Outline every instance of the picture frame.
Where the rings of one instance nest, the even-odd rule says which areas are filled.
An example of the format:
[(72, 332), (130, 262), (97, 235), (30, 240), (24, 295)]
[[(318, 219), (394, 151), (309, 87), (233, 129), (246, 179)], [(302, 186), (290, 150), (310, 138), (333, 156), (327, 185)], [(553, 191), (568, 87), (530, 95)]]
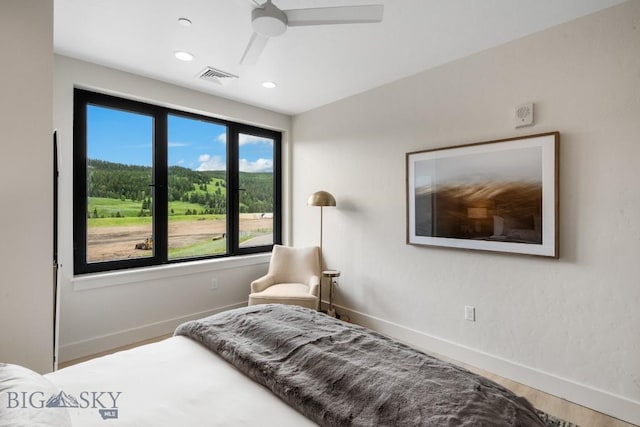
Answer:
[(522, 254), (559, 258), (558, 236), (559, 150), (559, 131), (406, 153), (407, 244), (435, 246)]

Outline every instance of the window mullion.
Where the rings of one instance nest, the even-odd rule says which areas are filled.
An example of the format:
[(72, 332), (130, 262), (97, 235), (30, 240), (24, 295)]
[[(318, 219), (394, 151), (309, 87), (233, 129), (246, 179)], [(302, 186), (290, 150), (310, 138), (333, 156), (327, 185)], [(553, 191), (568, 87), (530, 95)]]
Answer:
[(228, 181), (227, 202), (227, 228), (228, 232), (227, 241), (227, 250), (229, 254), (237, 254), (239, 243), (239, 165), (238, 157), (239, 155), (239, 139), (237, 126), (229, 125), (227, 137), (227, 177)]
[(154, 148), (154, 181), (153, 185), (154, 197), (154, 210), (153, 214), (154, 222), (154, 257), (161, 263), (166, 263), (168, 259), (168, 164), (167, 113), (159, 109), (154, 112), (154, 123), (155, 121), (153, 142)]
[(275, 136), (274, 159), (274, 167), (273, 171), (274, 175), (273, 190), (273, 205), (274, 225), (273, 244), (282, 244), (282, 196), (283, 192), (282, 183), (282, 142), (281, 135)]

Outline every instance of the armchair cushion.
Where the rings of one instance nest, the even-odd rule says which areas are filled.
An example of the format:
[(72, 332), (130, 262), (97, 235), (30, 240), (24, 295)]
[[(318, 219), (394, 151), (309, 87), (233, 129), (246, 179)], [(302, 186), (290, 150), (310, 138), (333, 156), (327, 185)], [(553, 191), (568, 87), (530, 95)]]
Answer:
[(296, 283), (283, 283), (270, 286), (262, 292), (254, 293), (250, 294), (249, 299), (249, 305), (277, 303), (297, 305), (315, 309), (317, 305), (317, 296), (310, 293), (307, 285)]

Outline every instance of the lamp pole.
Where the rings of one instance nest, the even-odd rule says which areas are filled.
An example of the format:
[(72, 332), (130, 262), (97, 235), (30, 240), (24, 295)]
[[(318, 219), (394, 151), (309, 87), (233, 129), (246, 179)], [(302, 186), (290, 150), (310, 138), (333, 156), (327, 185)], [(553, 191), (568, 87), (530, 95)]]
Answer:
[[(323, 257), (322, 253), (323, 245), (323, 206), (320, 206), (320, 238), (319, 261), (320, 271), (323, 272)], [(322, 312), (322, 293), (323, 277), (321, 273), (320, 278), (318, 304), (318, 310)]]
[[(323, 206), (336, 206), (335, 198), (329, 193), (325, 191), (317, 191), (310, 196), (307, 202), (309, 206), (320, 206), (320, 235), (319, 258), (320, 273), (324, 270), (323, 257)], [(318, 296), (318, 310), (322, 310), (322, 273), (320, 276), (320, 282)]]
[(320, 246), (319, 259), (320, 263), (319, 263), (321, 272), (323, 269), (323, 260), (322, 256), (323, 240), (323, 206), (320, 206)]

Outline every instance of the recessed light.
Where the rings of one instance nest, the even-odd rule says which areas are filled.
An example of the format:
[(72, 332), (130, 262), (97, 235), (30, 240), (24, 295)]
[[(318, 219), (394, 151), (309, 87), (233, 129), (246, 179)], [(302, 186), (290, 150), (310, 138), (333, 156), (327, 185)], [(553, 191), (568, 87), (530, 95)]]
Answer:
[(263, 88), (272, 89), (277, 87), (277, 84), (274, 82), (270, 81), (266, 81), (262, 83)]
[(178, 23), (183, 26), (188, 27), (192, 25), (192, 21), (187, 18), (182, 17), (178, 19)]
[(194, 55), (188, 52), (184, 51), (175, 51), (174, 54), (177, 59), (184, 61), (191, 61), (194, 59)]

